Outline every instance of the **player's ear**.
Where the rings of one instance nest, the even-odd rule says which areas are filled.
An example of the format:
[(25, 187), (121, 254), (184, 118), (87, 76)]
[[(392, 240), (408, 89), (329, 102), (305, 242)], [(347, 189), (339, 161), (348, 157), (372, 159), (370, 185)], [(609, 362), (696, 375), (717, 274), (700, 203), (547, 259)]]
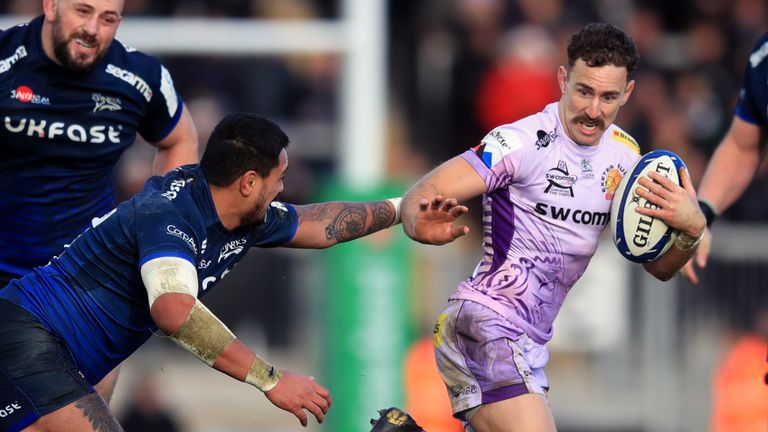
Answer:
[(260, 187), (261, 177), (254, 170), (249, 170), (244, 173), (239, 179), (239, 187), (240, 193), (244, 196), (249, 196), (255, 192)]
[(566, 90), (566, 84), (568, 75), (568, 71), (566, 67), (561, 65), (558, 69), (557, 77), (558, 81), (558, 84), (562, 94), (565, 94)]
[(43, 9), (46, 20), (51, 21), (55, 20), (58, 4), (58, 0), (43, 0)]
[(623, 106), (629, 99), (629, 98), (635, 87), (635, 81), (633, 80), (629, 80), (625, 89), (624, 95), (623, 96), (621, 105)]

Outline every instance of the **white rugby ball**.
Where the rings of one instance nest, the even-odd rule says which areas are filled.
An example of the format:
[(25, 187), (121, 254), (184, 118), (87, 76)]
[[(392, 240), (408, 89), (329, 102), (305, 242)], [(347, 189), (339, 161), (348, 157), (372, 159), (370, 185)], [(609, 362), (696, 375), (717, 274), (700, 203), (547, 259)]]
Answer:
[(639, 179), (654, 171), (681, 185), (681, 180), (679, 176), (679, 169), (686, 166), (681, 158), (671, 151), (663, 150), (656, 150), (643, 155), (623, 178), (616, 190), (611, 207), (611, 226), (614, 243), (622, 256), (634, 262), (642, 263), (652, 261), (664, 254), (675, 241), (678, 231), (669, 226), (661, 220), (638, 213), (635, 209), (639, 207), (655, 207), (655, 205), (636, 194), (636, 189), (640, 187)]

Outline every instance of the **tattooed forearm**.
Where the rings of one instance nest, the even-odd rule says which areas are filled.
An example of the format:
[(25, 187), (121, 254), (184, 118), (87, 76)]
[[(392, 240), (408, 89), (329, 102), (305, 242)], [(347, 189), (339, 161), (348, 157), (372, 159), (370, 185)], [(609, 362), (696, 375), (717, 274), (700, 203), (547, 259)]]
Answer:
[(348, 241), (364, 235), (367, 216), (366, 208), (363, 206), (346, 206), (326, 227), (326, 235), (327, 239), (342, 242)]
[(123, 432), (122, 428), (102, 398), (96, 393), (92, 393), (77, 401), (76, 405), (88, 419), (92, 427), (94, 432)]
[[(341, 202), (337, 201), (299, 206), (295, 207), (299, 217), (299, 225), (305, 227), (301, 238), (294, 238), (293, 247), (327, 247), (331, 245), (356, 239), (389, 227), (393, 224), (397, 213), (389, 201), (361, 202)], [(313, 239), (314, 235), (320, 238)]]
[(353, 240), (391, 226), (395, 217), (395, 211), (387, 201), (379, 201), (370, 203), (332, 202), (304, 206), (301, 213), (301, 220), (305, 222), (315, 221), (323, 223), (326, 240), (338, 243)]
[(396, 213), (388, 202), (376, 202), (372, 204), (373, 220), (369, 232), (370, 233), (386, 228), (392, 225)]

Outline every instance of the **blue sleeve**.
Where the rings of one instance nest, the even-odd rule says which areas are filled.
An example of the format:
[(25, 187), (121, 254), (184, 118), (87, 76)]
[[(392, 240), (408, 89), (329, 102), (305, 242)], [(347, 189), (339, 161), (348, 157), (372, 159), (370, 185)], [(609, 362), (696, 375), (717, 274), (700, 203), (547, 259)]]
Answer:
[(189, 260), (194, 266), (198, 254), (201, 237), (197, 231), (192, 225), (166, 198), (159, 196), (153, 196), (150, 202), (144, 202), (138, 207), (135, 225), (137, 242), (138, 264), (139, 269), (146, 262), (152, 259), (164, 256), (174, 256)]
[(254, 239), (253, 246), (260, 247), (273, 247), (280, 246), (290, 241), (295, 235), (298, 225), (298, 216), (295, 209), (292, 205), (275, 201), (270, 204), (264, 224), (254, 228), (252, 235)]
[(170, 72), (158, 62), (154, 61), (149, 82), (152, 89), (152, 97), (149, 103), (147, 110), (141, 120), (138, 130), (141, 136), (148, 142), (157, 142), (167, 137), (179, 122), (183, 108), (183, 101), (176, 91)]
[(736, 107), (735, 114), (743, 120), (756, 125), (764, 126), (768, 123), (766, 117), (767, 113), (764, 112), (762, 107), (768, 104), (768, 95), (765, 88), (765, 83), (768, 76), (768, 43), (768, 35), (764, 35), (757, 43), (753, 49), (744, 72), (739, 95), (739, 99)]

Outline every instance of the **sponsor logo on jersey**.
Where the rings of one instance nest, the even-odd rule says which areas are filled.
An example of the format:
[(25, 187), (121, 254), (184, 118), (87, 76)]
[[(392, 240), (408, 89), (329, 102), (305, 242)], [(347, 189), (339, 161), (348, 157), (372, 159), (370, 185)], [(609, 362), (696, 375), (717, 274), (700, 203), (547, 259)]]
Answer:
[(640, 150), (639, 146), (635, 140), (630, 136), (618, 130), (614, 130), (612, 134), (612, 138), (616, 141), (625, 145), (634, 151), (635, 153), (640, 154)]
[(592, 211), (581, 209), (575, 209), (560, 207), (543, 203), (536, 203), (533, 210), (538, 214), (549, 217), (556, 220), (567, 221), (582, 225), (603, 226), (607, 224), (610, 216), (609, 212)]
[(92, 93), (92, 100), (94, 101), (94, 105), (93, 112), (102, 111), (120, 111), (122, 108), (122, 103), (120, 98), (115, 97), (105, 96), (99, 93)]
[(132, 86), (141, 93), (148, 103), (152, 98), (153, 94), (152, 90), (145, 80), (132, 72), (120, 68), (112, 64), (108, 64), (105, 70), (109, 74), (124, 81)]
[(592, 165), (590, 160), (586, 159), (582, 159), (581, 164), (580, 162), (581, 174), (581, 178), (588, 179), (593, 179), (595, 178)]
[(538, 130), (536, 134), (538, 139), (535, 143), (537, 151), (541, 148), (545, 148), (557, 138), (557, 129), (550, 132), (546, 132), (542, 130)]
[(487, 135), (480, 144), (472, 148), (472, 149), (485, 165), (490, 168), (508, 154), (523, 147), (517, 135), (511, 131), (506, 133), (499, 130), (494, 130)]
[(98, 144), (108, 141), (116, 144), (120, 143), (120, 133), (122, 126), (113, 127), (115, 126), (96, 125), (87, 128), (79, 124), (68, 124), (61, 122), (49, 122), (46, 120), (41, 120), (22, 118), (15, 125), (11, 118), (6, 116), (4, 120), (4, 125), (7, 130), (12, 133), (23, 133), (30, 137), (35, 136), (42, 138), (46, 138), (53, 139), (59, 136), (65, 137), (74, 142), (88, 142)]
[(167, 234), (177, 237), (181, 239), (186, 242), (196, 255), (197, 253), (197, 247), (193, 238), (189, 235), (174, 225), (168, 225), (166, 229)]
[(759, 48), (752, 53), (749, 58), (750, 64), (752, 68), (756, 68), (765, 58), (768, 54), (768, 40)]
[(166, 102), (166, 106), (168, 111), (169, 117), (174, 117), (178, 108), (178, 97), (176, 93), (170, 73), (168, 72), (166, 68), (161, 66), (161, 81), (160, 90)]
[(616, 190), (623, 177), (626, 173), (626, 169), (619, 165), (610, 164), (603, 172), (601, 176), (601, 190), (604, 194), (604, 198), (609, 201), (613, 199)]
[(12, 88), (10, 97), (23, 103), (29, 103), (41, 105), (50, 105), (50, 101), (48, 97), (45, 97), (35, 94), (34, 90), (28, 86), (22, 85), (13, 90)]
[(175, 199), (183, 187), (185, 187), (189, 180), (189, 179), (177, 179), (172, 181), (170, 185), (168, 190), (161, 195), (165, 197), (171, 201)]
[(240, 254), (244, 249), (244, 247), (247, 242), (247, 238), (239, 238), (241, 239), (231, 241), (224, 245), (220, 251), (218, 262), (220, 262), (224, 259), (232, 255)]
[(4, 59), (0, 60), (0, 74), (4, 73), (10, 70), (12, 66), (16, 63), (21, 59), (27, 56), (27, 52), (25, 46), (22, 45), (17, 48), (14, 54)]
[(209, 267), (211, 263), (211, 260), (201, 259), (198, 266), (198, 269), (205, 269)]
[(545, 178), (549, 183), (543, 192), (557, 195), (574, 197), (573, 186), (576, 182), (578, 177), (569, 173), (567, 165), (565, 161), (559, 160), (557, 167), (551, 169), (545, 174)]
[(8, 404), (1, 408), (0, 409), (0, 418), (4, 418), (7, 417), (17, 411), (21, 410), (22, 406), (17, 402), (19, 401), (15, 401), (13, 402)]
[(288, 211), (287, 207), (282, 203), (280, 202), (274, 201), (270, 203), (270, 206), (278, 210), (278, 215), (280, 219), (284, 219), (287, 217)]

